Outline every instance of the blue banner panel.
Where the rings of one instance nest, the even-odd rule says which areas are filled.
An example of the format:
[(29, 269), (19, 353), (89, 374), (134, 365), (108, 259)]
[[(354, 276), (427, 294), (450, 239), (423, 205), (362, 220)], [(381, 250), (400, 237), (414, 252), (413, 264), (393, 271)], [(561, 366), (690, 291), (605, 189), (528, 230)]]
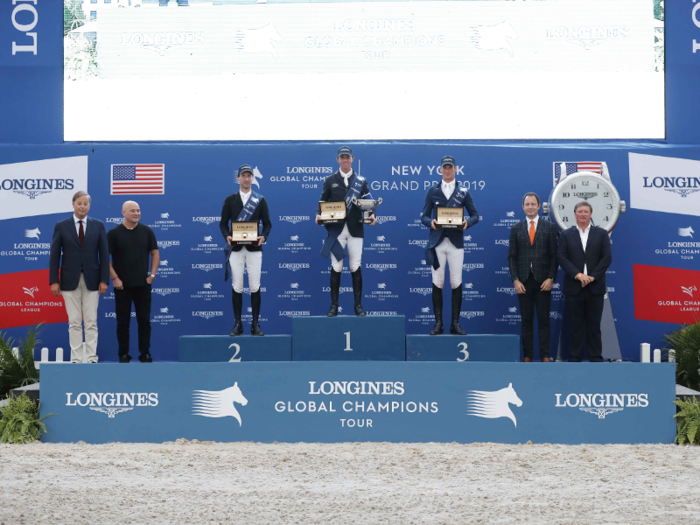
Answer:
[(675, 437), (675, 372), (671, 364), (560, 364), (536, 366), (513, 363), (473, 363), (470, 367), (445, 363), (347, 362), (293, 362), (289, 363), (157, 363), (150, 365), (42, 365), (41, 415), (55, 414), (45, 420), (49, 432), (42, 439), (53, 442), (164, 442), (180, 438), (221, 441), (292, 442), (338, 442), (371, 441), (405, 442), (600, 443), (672, 443)]
[(377, 316), (357, 317), (351, 316), (325, 317), (296, 317), (292, 319), (292, 357), (293, 361), (344, 360), (364, 360), (405, 361), (405, 316)]
[(457, 361), (518, 362), (520, 355), (520, 337), (516, 335), (469, 335), (465, 336), (451, 335), (432, 336), (428, 335), (406, 335), (406, 361)]
[(219, 362), (226, 361), (231, 362), (254, 361), (291, 361), (291, 336), (287, 335), (247, 336), (232, 337), (226, 336), (180, 336), (179, 341), (179, 362)]

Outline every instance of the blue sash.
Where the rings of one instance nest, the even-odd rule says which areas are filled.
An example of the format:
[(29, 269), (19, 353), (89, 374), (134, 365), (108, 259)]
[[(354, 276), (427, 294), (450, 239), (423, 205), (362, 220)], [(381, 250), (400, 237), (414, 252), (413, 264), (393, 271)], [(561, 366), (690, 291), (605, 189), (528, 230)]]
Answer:
[[(338, 241), (338, 235), (342, 232), (342, 228), (334, 228), (328, 231), (328, 235), (320, 253), (324, 257), (329, 259), (331, 252), (338, 261), (342, 260), (346, 255), (345, 251)], [(355, 172), (355, 177), (353, 183), (347, 192), (345, 198), (347, 218), (349, 220), (350, 212), (353, 206), (352, 200), (359, 197), (360, 193), (365, 182), (365, 179)]]
[[(463, 188), (456, 184), (455, 190), (453, 192), (445, 207), (450, 207), (455, 208), (464, 206), (463, 202), (468, 190)], [(427, 247), (425, 252), (426, 258), (426, 264), (431, 265), (436, 271), (440, 267), (438, 259), (435, 252), (435, 246), (431, 247)], [(441, 237), (441, 239), (445, 237)]]
[[(251, 195), (246, 204), (239, 214), (239, 215), (235, 222), (248, 222), (256, 210), (261, 201), (263, 196), (251, 190)], [(229, 261), (232, 251), (232, 247), (227, 243), (224, 248), (225, 256), (225, 262), (224, 266), (225, 274), (225, 281), (227, 281), (229, 277)]]

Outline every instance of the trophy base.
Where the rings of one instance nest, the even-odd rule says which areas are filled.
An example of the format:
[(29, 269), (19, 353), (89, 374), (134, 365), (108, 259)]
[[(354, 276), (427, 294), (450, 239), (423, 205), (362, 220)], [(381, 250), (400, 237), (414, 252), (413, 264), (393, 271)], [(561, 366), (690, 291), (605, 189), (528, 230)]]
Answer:
[(257, 245), (258, 241), (256, 240), (247, 240), (245, 241), (232, 241), (231, 244), (233, 246), (238, 246), (253, 245)]
[(323, 219), (319, 220), (319, 225), (337, 224), (344, 223), (346, 219), (328, 219), (326, 220)]
[(436, 224), (436, 229), (462, 229), (464, 225), (460, 224)]

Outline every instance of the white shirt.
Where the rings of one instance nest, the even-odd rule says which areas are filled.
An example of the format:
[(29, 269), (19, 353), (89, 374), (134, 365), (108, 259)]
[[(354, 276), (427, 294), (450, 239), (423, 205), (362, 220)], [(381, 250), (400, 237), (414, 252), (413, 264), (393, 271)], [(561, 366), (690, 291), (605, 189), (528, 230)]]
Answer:
[(87, 216), (83, 219), (78, 219), (76, 215), (74, 213), (73, 217), (76, 230), (76, 232), (79, 236), (80, 229), (80, 225), (78, 221), (82, 220), (83, 224), (83, 230), (85, 235), (87, 231)]
[(441, 184), (441, 188), (443, 192), (443, 193), (448, 200), (450, 199), (455, 189), (456, 179), (449, 183), (448, 183), (443, 180)]
[[(581, 230), (577, 225), (576, 227), (579, 233), (580, 237), (583, 247), (585, 254), (589, 234), (591, 227), (590, 221), (585, 230)], [(587, 266), (585, 263), (583, 273), (584, 275), (588, 275), (587, 272)]]
[(242, 200), (243, 206), (245, 207), (249, 199), (252, 194), (252, 189), (246, 193), (245, 194), (242, 190), (239, 192)]
[(351, 168), (350, 172), (346, 173), (341, 170), (343, 169), (339, 169), (340, 173), (344, 180), (344, 181), (346, 188), (349, 187), (349, 179), (353, 174), (354, 172)]

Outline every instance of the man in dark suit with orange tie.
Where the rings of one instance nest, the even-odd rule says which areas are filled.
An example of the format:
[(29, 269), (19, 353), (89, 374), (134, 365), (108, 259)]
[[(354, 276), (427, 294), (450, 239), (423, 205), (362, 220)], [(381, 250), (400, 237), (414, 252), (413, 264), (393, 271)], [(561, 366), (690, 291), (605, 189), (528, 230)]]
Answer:
[(591, 225), (592, 206), (585, 200), (575, 205), (574, 210), (577, 224), (561, 233), (558, 251), (558, 261), (565, 274), (563, 291), (566, 297), (565, 302), (570, 324), (570, 362), (581, 362), (584, 356), (584, 344), (588, 342), (589, 362), (603, 362), (602, 351), (601, 322), (604, 305), (604, 297), (607, 291), (605, 277), (612, 260), (611, 247), (608, 233), (605, 229)]
[(536, 193), (528, 193), (524, 196), (522, 206), (527, 218), (512, 226), (510, 234), (508, 259), (511, 278), (518, 296), (521, 312), (521, 328), (524, 358), (524, 362), (532, 362), (534, 355), (534, 338), (533, 325), (536, 310), (537, 313), (540, 354), (541, 362), (549, 362), (550, 332), (549, 312), (551, 301), (551, 292), (558, 268), (557, 259), (557, 232), (554, 224), (539, 217), (540, 199)]
[(69, 320), (69, 339), (71, 350), (71, 362), (76, 363), (82, 362), (83, 324), (84, 323), (87, 362), (97, 363), (98, 357), (96, 352), (98, 335), (97, 322), (97, 312), (100, 294), (104, 294), (108, 290), (109, 276), (109, 257), (107, 237), (103, 222), (88, 216), (91, 202), (90, 196), (85, 191), (78, 191), (73, 197), (74, 215), (57, 223), (53, 235), (50, 252), (49, 272), (51, 291), (56, 297), (62, 294)]

